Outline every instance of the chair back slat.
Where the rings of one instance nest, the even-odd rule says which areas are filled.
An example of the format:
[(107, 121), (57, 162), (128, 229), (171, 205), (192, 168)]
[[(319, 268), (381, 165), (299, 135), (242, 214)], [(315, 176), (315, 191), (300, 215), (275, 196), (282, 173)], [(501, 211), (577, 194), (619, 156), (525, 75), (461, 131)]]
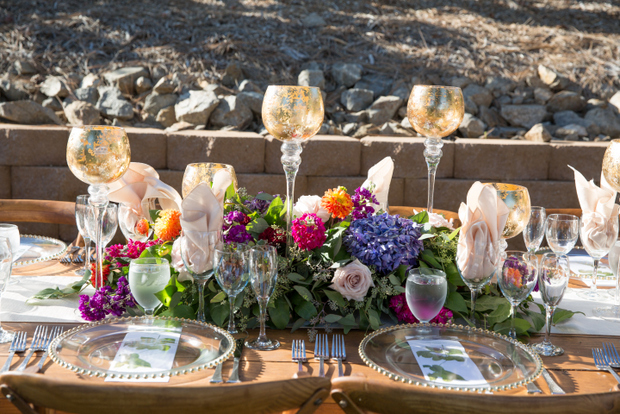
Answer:
[(21, 222), (62, 224), (75, 225), (75, 203), (71, 202), (44, 200), (0, 199), (0, 222)]

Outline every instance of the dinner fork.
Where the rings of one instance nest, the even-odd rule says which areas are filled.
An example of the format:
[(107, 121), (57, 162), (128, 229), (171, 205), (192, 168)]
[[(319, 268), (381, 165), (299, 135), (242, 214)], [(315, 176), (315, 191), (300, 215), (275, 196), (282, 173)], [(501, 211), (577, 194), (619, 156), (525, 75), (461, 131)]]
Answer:
[(346, 360), (346, 351), (345, 346), (344, 339), (343, 335), (333, 335), (332, 340), (332, 358), (338, 360), (338, 376), (340, 377), (344, 376), (343, 367), (343, 360)]
[(44, 344), (44, 352), (39, 363), (37, 367), (39, 369), (37, 370), (42, 370), (43, 366), (48, 355), (48, 350), (52, 340), (53, 340), (59, 335), (63, 333), (64, 329), (63, 327), (56, 326), (51, 332)]
[(77, 246), (72, 246), (67, 252), (60, 260), (60, 263), (66, 264), (70, 264), (72, 262), (72, 258), (75, 253), (75, 252), (79, 250), (79, 247)]
[(293, 362), (298, 362), (298, 371), (303, 373), (303, 362), (307, 361), (306, 355), (305, 342), (304, 340), (294, 340), (292, 346), (292, 358)]
[(72, 262), (75, 264), (79, 264), (84, 262), (84, 251), (82, 250), (81, 254), (78, 250), (78, 252), (74, 257)]
[(616, 368), (620, 368), (620, 356), (619, 356), (615, 346), (611, 343), (603, 343), (603, 351), (608, 361), (610, 366)]
[(43, 327), (42, 325), (38, 325), (36, 329), (33, 338), (30, 349), (26, 356), (24, 360), (15, 371), (24, 371), (28, 364), (28, 363), (35, 351), (43, 350), (43, 345), (46, 338), (48, 332), (47, 327)]
[(314, 358), (320, 360), (319, 377), (325, 377), (324, 362), (325, 359), (329, 359), (329, 352), (328, 339), (326, 334), (318, 334), (316, 337), (314, 354)]
[(613, 369), (610, 365), (601, 349), (592, 348), (593, 355), (594, 361), (596, 367), (601, 370), (606, 370), (612, 374), (616, 380), (620, 383), (620, 377)]
[(10, 369), (11, 363), (13, 357), (16, 352), (24, 352), (26, 349), (27, 337), (25, 331), (18, 331), (20, 332), (15, 332), (14, 337), (11, 343), (9, 350), (9, 355), (7, 360), (4, 366), (0, 369), (0, 373), (8, 371)]

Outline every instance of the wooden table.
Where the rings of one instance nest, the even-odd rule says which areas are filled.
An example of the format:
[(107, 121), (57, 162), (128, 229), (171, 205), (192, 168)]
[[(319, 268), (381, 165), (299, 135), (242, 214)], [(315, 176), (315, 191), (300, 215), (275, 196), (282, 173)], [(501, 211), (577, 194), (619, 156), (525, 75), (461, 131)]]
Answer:
[[(603, 341), (617, 342), (617, 338), (600, 336), (582, 335), (554, 335), (551, 342), (564, 348), (565, 355), (557, 357), (543, 357), (543, 363), (562, 388), (568, 393), (589, 393), (609, 391), (617, 385), (610, 373), (596, 369), (593, 363), (591, 348), (600, 346)], [(282, 342), (279, 350), (260, 352), (244, 348), (240, 370), (240, 377), (243, 382), (279, 380), (291, 378), (297, 370), (297, 364), (291, 362), (291, 342), (296, 339), (306, 339), (309, 360), (303, 367), (312, 375), (318, 375), (319, 363), (311, 358), (313, 345), (309, 344), (306, 329), (301, 329), (293, 333), (288, 331), (268, 330), (268, 336)], [(358, 346), (366, 333), (359, 331), (352, 331), (345, 336), (347, 359), (344, 364), (346, 375), (363, 375), (370, 379), (390, 380), (366, 366), (358, 355)], [(46, 263), (15, 269), (12, 277), (23, 275), (71, 275), (77, 267), (62, 265), (55, 261)], [(213, 369), (194, 374), (172, 378), (170, 384), (181, 383), (187, 386), (215, 386), (230, 387), (235, 385), (211, 385), (208, 378), (213, 374)], [(103, 381), (99, 379), (80, 376), (55, 364), (48, 359), (44, 367), (43, 375), (51, 375), (68, 380), (83, 381)], [(4, 323), (3, 328), (10, 330), (27, 330), (30, 344), (36, 323)], [(317, 412), (325, 413), (342, 412), (331, 398), (323, 404)], [(0, 399), (0, 414), (19, 413), (7, 400)], [(337, 363), (329, 360), (326, 364), (326, 377), (337, 378)], [(7, 359), (9, 345), (0, 343), (0, 363)], [(232, 359), (224, 363), (223, 374), (225, 380), (232, 370)], [(535, 383), (545, 394), (549, 394), (548, 388), (541, 376)], [(523, 387), (506, 392), (527, 396), (526, 389)], [(16, 354), (11, 368), (16, 368), (22, 361)], [(33, 357), (28, 367), (36, 366), (38, 358)], [(249, 331), (250, 337), (257, 337), (258, 330)], [(541, 337), (537, 335), (532, 341), (540, 341)], [(65, 324), (66, 329), (77, 325)]]

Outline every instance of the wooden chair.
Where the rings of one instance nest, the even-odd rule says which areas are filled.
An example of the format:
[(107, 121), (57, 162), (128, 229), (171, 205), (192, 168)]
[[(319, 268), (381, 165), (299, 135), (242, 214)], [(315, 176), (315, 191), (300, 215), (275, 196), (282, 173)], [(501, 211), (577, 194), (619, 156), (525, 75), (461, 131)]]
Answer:
[(363, 377), (342, 377), (333, 380), (331, 396), (347, 414), (363, 413), (367, 410), (378, 413), (406, 413), (443, 414), (448, 413), (469, 414), (492, 413), (509, 413), (518, 412), (530, 414), (549, 414), (582, 413), (587, 414), (620, 412), (620, 392), (615, 391), (595, 394), (578, 394), (534, 396), (502, 395), (501, 392), (491, 395), (469, 392), (445, 391), (415, 386), (386, 380), (382, 381), (368, 380)]
[(36, 414), (35, 409), (41, 407), (75, 414), (153, 414), (188, 413), (229, 413), (234, 414), (246, 412), (261, 413), (281, 412), (285, 410), (298, 409), (297, 414), (313, 413), (328, 397), (331, 386), (329, 379), (321, 377), (305, 377), (269, 382), (247, 383), (236, 385), (208, 385), (199, 387), (182, 385), (165, 386), (119, 383), (105, 383), (98, 381), (73, 381), (59, 380), (49, 376), (25, 373), (10, 372), (0, 376), (0, 390), (23, 414)]
[[(427, 208), (419, 207), (397, 206), (389, 206), (389, 213), (393, 215), (398, 214), (402, 217), (410, 217), (413, 213), (414, 209), (419, 212)], [(458, 213), (446, 210), (434, 209), (434, 213), (442, 214), (447, 220), (453, 219), (455, 229), (461, 225), (459, 220)]]
[(75, 225), (75, 202), (39, 200), (0, 199), (0, 222), (22, 222), (41, 223), (64, 224)]
[(554, 214), (567, 214), (574, 215), (580, 218), (582, 214), (582, 210), (578, 208), (563, 208), (561, 209), (546, 209), (546, 213), (548, 217), (549, 215)]

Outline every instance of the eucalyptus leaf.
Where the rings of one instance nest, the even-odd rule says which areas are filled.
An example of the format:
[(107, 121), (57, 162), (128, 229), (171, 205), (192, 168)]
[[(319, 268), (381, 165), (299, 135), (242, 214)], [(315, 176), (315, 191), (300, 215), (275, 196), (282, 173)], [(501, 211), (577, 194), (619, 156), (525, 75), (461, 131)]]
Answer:
[(274, 200), (274, 198), (272, 195), (263, 192), (256, 195), (256, 199), (270, 202)]
[(280, 297), (274, 301), (275, 306), (268, 308), (268, 312), (271, 320), (277, 329), (285, 329), (290, 319), (290, 315), (288, 303), (286, 301), (283, 297)]
[(468, 310), (467, 303), (463, 297), (458, 291), (452, 291), (448, 293), (444, 306), (454, 312), (455, 311), (462, 312), (466, 313)]
[(307, 321), (303, 318), (298, 318), (293, 325), (291, 331), (291, 333), (295, 332), (298, 329), (304, 325)]
[(225, 292), (221, 291), (215, 295), (210, 301), (210, 303), (218, 303), (224, 301), (224, 300), (226, 297), (227, 296)]
[(314, 298), (313, 297), (309, 290), (303, 286), (295, 285), (294, 288), (306, 301), (310, 301)]
[(335, 323), (342, 319), (342, 316), (340, 315), (333, 314), (329, 314), (324, 317), (324, 318), (327, 323)]
[(342, 307), (346, 306), (347, 302), (344, 298), (340, 293), (333, 290), (327, 289), (323, 290), (323, 291), (329, 299), (337, 303), (339, 305), (338, 306)]
[(301, 317), (307, 320), (309, 320), (313, 318), (317, 315), (317, 310), (312, 303), (307, 301), (303, 301), (302, 303), (298, 304), (295, 308), (295, 312)]

